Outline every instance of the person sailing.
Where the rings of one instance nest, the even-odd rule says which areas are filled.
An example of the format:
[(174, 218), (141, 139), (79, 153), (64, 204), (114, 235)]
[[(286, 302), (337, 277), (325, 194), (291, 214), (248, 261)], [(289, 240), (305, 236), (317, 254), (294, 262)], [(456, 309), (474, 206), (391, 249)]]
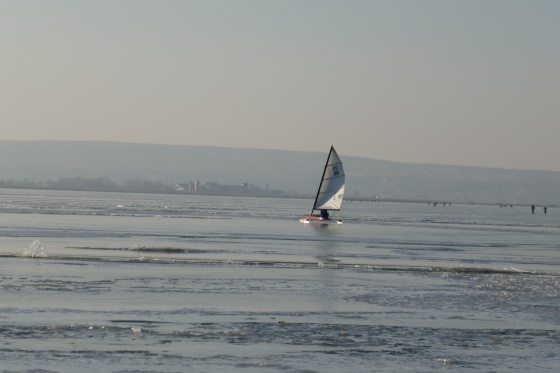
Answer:
[(329, 218), (329, 214), (327, 210), (323, 209), (321, 210), (320, 211), (320, 217), (324, 219), (328, 219)]
[(535, 205), (534, 204), (531, 206), (532, 214), (534, 214), (535, 209)]

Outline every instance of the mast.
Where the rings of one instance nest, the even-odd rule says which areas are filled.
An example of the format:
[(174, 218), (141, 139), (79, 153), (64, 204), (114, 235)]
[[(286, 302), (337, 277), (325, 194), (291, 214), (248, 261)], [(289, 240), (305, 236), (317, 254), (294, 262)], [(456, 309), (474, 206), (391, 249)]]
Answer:
[(315, 206), (320, 193), (321, 187), (324, 181), (324, 177), (327, 169), (330, 157), (331, 154), (334, 148), (334, 147), (332, 144), (324, 167), (324, 169), (322, 175), (320, 184), (317, 190), (317, 192), (312, 209), (311, 214), (312, 216), (314, 209), (315, 211)]

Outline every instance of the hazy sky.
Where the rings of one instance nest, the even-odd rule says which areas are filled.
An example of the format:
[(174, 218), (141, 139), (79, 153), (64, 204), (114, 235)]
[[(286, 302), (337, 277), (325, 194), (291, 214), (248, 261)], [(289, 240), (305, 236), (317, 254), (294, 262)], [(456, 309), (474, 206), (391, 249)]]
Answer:
[(102, 140), (147, 143), (201, 145), (327, 152), (332, 143), (340, 154), (404, 162), (453, 164), (513, 168), (560, 170), (560, 0), (406, 1), (299, 0), (173, 1), (169, 0), (45, 1), (0, 1), (0, 140)]

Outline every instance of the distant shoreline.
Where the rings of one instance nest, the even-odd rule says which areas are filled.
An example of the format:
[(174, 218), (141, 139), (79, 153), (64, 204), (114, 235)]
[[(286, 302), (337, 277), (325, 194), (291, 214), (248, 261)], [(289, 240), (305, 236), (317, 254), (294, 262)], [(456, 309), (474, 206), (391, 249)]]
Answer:
[[(120, 189), (70, 188), (26, 187), (0, 186), (0, 189), (23, 190), (65, 191), (72, 192), (88, 192), (111, 193), (155, 194), (168, 195), (203, 196), (237, 197), (260, 198), (289, 199), (300, 199), (313, 200), (314, 196), (308, 195), (282, 194), (244, 194), (210, 193), (212, 192), (199, 193), (176, 190), (130, 190)], [(432, 204), (437, 203), (437, 207), (447, 205), (445, 206), (461, 205), (498, 206), (505, 207), (527, 207), (531, 204), (507, 204), (495, 203), (473, 202), (456, 202), (412, 199), (384, 198), (349, 197), (345, 198), (345, 202), (374, 203), (397, 203)], [(559, 206), (551, 204), (546, 206), (549, 208), (555, 208)], [(541, 205), (535, 205), (538, 207), (544, 207)]]
[(34, 186), (0, 186), (0, 189), (25, 190), (65, 191), (74, 192), (89, 192), (112, 193), (125, 193), (148, 194), (177, 195), (202, 196), (221, 196), (244, 197), (280, 198), (301, 199), (311, 199), (314, 197), (310, 195), (299, 195), (283, 193), (282, 194), (252, 193), (243, 194), (241, 193), (223, 193), (218, 192), (214, 193), (210, 192), (206, 192), (202, 193), (198, 192), (191, 192), (179, 190), (139, 190), (119, 188), (54, 188)]
[[(279, 193), (284, 197), (305, 198), (315, 194), (324, 160), (324, 153), (209, 147), (152, 145), (104, 142), (12, 142), (0, 141), (0, 152), (3, 160), (0, 165), (0, 187), (25, 188), (29, 187), (68, 190), (135, 191), (165, 193), (183, 186), (186, 191), (216, 193)], [(560, 184), (560, 171), (502, 169), (496, 168), (400, 163), (344, 155), (344, 167), (347, 178), (346, 200), (357, 200), (406, 201), (423, 203), (448, 201), (454, 203), (534, 205), (545, 206), (560, 205), (560, 195), (555, 185)]]

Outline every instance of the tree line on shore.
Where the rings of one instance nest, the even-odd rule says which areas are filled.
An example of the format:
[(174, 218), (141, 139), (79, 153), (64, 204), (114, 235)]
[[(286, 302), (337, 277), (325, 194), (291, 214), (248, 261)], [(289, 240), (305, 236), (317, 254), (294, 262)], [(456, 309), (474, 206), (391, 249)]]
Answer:
[[(36, 181), (29, 179), (15, 180), (11, 179), (7, 180), (0, 180), (0, 188), (21, 189), (67, 190), (72, 191), (118, 192), (151, 193), (163, 193), (194, 194), (187, 191), (179, 189), (177, 183), (166, 183), (159, 181), (142, 180), (138, 178), (130, 179), (126, 179), (121, 182), (117, 182), (105, 177), (62, 177), (56, 180)], [(280, 193), (279, 194), (270, 196), (300, 198), (308, 196), (295, 193), (290, 194)], [(195, 194), (230, 195), (229, 193), (212, 192), (201, 192)], [(260, 195), (262, 194), (248, 192), (243, 195)]]
[(139, 192), (169, 192), (175, 190), (176, 186), (173, 184), (167, 184), (163, 182), (137, 179), (126, 179), (119, 183), (104, 177), (62, 177), (56, 180), (36, 181), (28, 179), (18, 180), (0, 180), (0, 188), (29, 189), (77, 190), (82, 191), (116, 191)]

